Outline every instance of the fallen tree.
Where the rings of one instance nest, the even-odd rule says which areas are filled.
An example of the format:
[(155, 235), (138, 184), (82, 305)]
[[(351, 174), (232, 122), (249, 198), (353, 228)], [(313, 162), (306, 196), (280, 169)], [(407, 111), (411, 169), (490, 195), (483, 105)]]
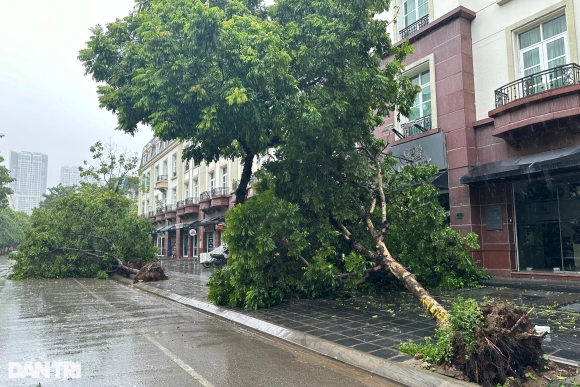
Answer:
[(14, 256), (15, 262), (11, 279), (30, 278), (59, 278), (72, 277), (105, 278), (118, 268), (136, 274), (136, 270), (125, 263), (137, 258), (146, 263), (154, 260), (156, 251), (151, 242), (150, 236), (153, 226), (147, 219), (136, 217), (135, 203), (121, 193), (112, 191), (93, 185), (85, 185), (82, 189), (56, 199), (51, 207), (34, 209), (31, 219), (31, 225), (25, 232), (25, 239), (19, 248), (19, 253)]

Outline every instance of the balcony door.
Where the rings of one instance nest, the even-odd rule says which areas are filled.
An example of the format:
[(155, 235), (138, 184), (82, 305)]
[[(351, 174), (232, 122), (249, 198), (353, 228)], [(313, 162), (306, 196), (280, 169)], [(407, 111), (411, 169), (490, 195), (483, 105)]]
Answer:
[[(523, 77), (531, 76), (524, 86), (525, 95), (529, 95), (563, 86), (566, 81), (564, 73), (557, 68), (569, 63), (569, 52), (568, 45), (567, 28), (565, 14), (540, 25), (518, 35), (520, 62), (520, 72)], [(532, 76), (535, 74), (550, 69), (557, 69), (544, 75)]]

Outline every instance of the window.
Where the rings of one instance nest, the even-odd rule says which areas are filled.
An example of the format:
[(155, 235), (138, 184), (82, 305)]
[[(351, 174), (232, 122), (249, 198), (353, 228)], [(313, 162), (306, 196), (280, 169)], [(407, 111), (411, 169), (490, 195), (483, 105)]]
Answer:
[(198, 199), (199, 195), (199, 188), (198, 181), (199, 180), (195, 179), (193, 181), (193, 188), (192, 186), (193, 193), (193, 197), (196, 199)]
[[(569, 62), (568, 57), (567, 27), (565, 15), (561, 16), (539, 25), (525, 32), (518, 35), (520, 68), (521, 76), (524, 77), (546, 70), (552, 69), (564, 65)], [(526, 94), (531, 94), (545, 90), (560, 87), (564, 81), (562, 72), (556, 71), (546, 76), (539, 76), (531, 78), (530, 83), (525, 85), (525, 90)]]
[(177, 190), (178, 189), (174, 188), (172, 190), (172, 204), (176, 204), (177, 202)]
[(209, 173), (209, 177), (208, 181), (209, 183), (209, 187), (208, 187), (210, 192), (213, 191), (213, 190), (215, 186), (215, 182), (214, 171), (213, 171)]
[(172, 167), (173, 177), (176, 177), (177, 175), (177, 154), (173, 154), (172, 157)]
[(159, 165), (155, 166), (155, 181), (158, 181), (159, 177), (159, 166), (157, 166)]
[(227, 167), (223, 167), (221, 168), (222, 178), (222, 188), (224, 189), (228, 186), (227, 181), (228, 175), (227, 171)]
[(184, 199), (188, 198), (189, 196), (189, 182), (186, 182), (184, 185)]
[(164, 160), (163, 163), (163, 175), (167, 176), (168, 174), (168, 164), (167, 160)]
[(187, 233), (185, 232), (184, 231), (182, 238), (182, 255), (183, 257), (187, 257), (188, 255), (188, 243), (189, 237)]
[(167, 196), (165, 192), (163, 192), (162, 195), (162, 204), (164, 207), (167, 203)]
[[(431, 96), (430, 75), (430, 71), (426, 70), (410, 78), (412, 83), (421, 87), (421, 91), (417, 94), (416, 99), (411, 109), (411, 113), (407, 120), (403, 119), (401, 130), (404, 137), (412, 136), (420, 133), (426, 130), (430, 130), (432, 126), (431, 119)], [(414, 122), (411, 124), (405, 124), (412, 121)]]
[(193, 236), (193, 256), (196, 257), (198, 256), (198, 236), (197, 234)]
[(518, 37), (520, 52), (521, 71), (523, 76), (531, 75), (540, 71), (550, 69), (567, 63), (567, 29), (565, 15), (562, 16), (540, 25), (519, 35)]
[(412, 24), (429, 14), (428, 4), (428, 0), (403, 0), (402, 5), (402, 9), (398, 12), (402, 12), (403, 20), (403, 27), (407, 27)]
[(189, 160), (186, 160), (185, 163), (185, 171), (189, 171), (190, 165), (190, 164)]

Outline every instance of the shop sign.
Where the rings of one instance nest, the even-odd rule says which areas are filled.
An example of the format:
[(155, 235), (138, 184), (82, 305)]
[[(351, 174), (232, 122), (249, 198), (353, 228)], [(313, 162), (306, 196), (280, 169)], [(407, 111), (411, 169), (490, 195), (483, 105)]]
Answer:
[(437, 165), (441, 171), (447, 168), (445, 153), (445, 140), (444, 133), (437, 133), (429, 136), (424, 137), (399, 145), (393, 146), (389, 149), (392, 155), (398, 158), (400, 164), (396, 167), (400, 170), (405, 166), (430, 165)]

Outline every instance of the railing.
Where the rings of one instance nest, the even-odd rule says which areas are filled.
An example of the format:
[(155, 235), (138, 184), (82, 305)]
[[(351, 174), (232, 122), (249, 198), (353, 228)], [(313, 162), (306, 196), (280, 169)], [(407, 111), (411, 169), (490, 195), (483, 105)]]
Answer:
[(573, 63), (542, 71), (519, 79), (495, 90), (495, 106), (498, 108), (512, 101), (546, 91), (555, 89), (574, 84), (580, 83), (580, 65)]
[(159, 207), (157, 208), (155, 213), (157, 214), (161, 214), (165, 212), (165, 206), (161, 207)]
[(165, 211), (177, 210), (176, 209), (176, 205), (174, 204), (169, 204), (165, 206)]
[(155, 211), (149, 211), (149, 213), (148, 213), (150, 217), (155, 215)]
[(425, 26), (429, 23), (429, 16), (427, 15), (399, 31), (401, 40), (406, 38), (406, 37), (419, 30)]
[(215, 187), (217, 188), (213, 188), (210, 192), (212, 197), (214, 196), (229, 195), (230, 191), (229, 191), (228, 187)]
[(199, 202), (199, 198), (197, 197), (190, 197), (184, 200), (185, 205), (186, 204), (197, 204)]
[(161, 181), (168, 180), (168, 176), (166, 175), (159, 175), (156, 180), (157, 182)]
[(184, 207), (185, 205), (185, 201), (178, 201), (176, 205), (176, 208)]
[(210, 191), (205, 191), (201, 193), (199, 198), (201, 202), (201, 200), (211, 199), (211, 195)]
[(432, 115), (427, 115), (420, 118), (401, 124), (401, 132), (394, 129), (391, 130), (401, 139), (425, 132), (432, 129)]

